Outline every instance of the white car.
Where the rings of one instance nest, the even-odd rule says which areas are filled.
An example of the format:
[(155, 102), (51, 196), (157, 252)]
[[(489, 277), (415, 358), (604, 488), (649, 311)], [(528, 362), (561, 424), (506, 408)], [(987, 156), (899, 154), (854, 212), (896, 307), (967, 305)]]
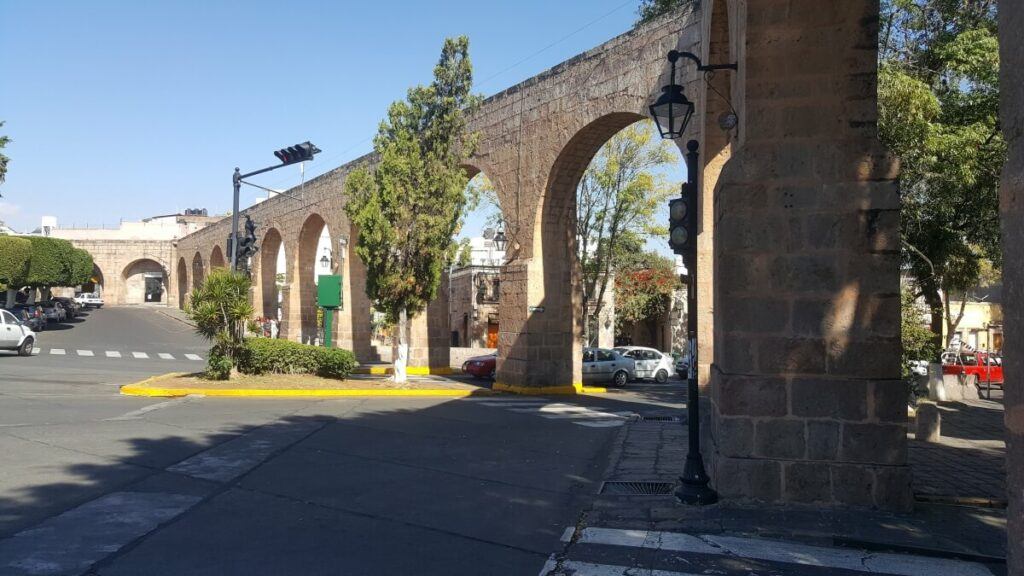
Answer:
[(635, 377), (639, 379), (650, 378), (659, 383), (663, 383), (676, 373), (671, 355), (660, 352), (652, 348), (633, 346), (614, 347), (614, 351), (634, 360), (635, 364)]
[(101, 308), (105, 301), (98, 295), (94, 293), (80, 293), (74, 297), (75, 302), (84, 308)]
[(20, 356), (29, 356), (32, 354), (36, 337), (35, 333), (27, 326), (21, 323), (12, 313), (7, 310), (0, 310), (0, 350), (16, 350)]

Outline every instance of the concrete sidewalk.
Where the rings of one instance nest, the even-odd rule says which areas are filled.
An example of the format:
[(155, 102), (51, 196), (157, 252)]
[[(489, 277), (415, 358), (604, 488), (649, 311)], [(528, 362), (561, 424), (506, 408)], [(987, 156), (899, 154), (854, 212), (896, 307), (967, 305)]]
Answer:
[[(685, 535), (723, 536), (772, 540), (773, 546), (804, 545), (906, 555), (911, 560), (926, 557), (978, 563), (994, 574), (1005, 573), (1006, 531), (1005, 511), (999, 508), (956, 506), (917, 501), (913, 513), (897, 514), (867, 510), (789, 506), (743, 506), (724, 504), (702, 507), (679, 505), (672, 495), (627, 495), (599, 494), (574, 529), (578, 536), (566, 538), (566, 548), (552, 561), (550, 574), (555, 574), (576, 562), (585, 565), (594, 554), (592, 546), (581, 546), (579, 533), (588, 528), (641, 532), (681, 538)], [(687, 437), (685, 421), (679, 417), (673, 421), (635, 421), (623, 427), (605, 477), (605, 481), (637, 481), (675, 484), (685, 461)], [(634, 568), (658, 568), (660, 555), (679, 554), (668, 549), (661, 553), (647, 549), (644, 554), (625, 555), (635, 560)], [(924, 476), (943, 472), (938, 469), (929, 469), (926, 462), (913, 472)], [(626, 549), (619, 543), (612, 547), (620, 552)]]

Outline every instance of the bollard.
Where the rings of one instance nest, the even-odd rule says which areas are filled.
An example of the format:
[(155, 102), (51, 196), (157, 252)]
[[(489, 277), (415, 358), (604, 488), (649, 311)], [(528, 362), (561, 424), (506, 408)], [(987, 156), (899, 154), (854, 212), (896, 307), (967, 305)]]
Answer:
[(916, 439), (928, 442), (939, 442), (941, 437), (940, 429), (941, 425), (941, 415), (936, 403), (923, 401), (918, 404), (916, 415)]

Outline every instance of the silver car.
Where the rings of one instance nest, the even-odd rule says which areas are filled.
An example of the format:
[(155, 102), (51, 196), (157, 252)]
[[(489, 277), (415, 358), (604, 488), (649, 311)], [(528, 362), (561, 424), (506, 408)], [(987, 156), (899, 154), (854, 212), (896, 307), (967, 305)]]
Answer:
[(626, 346), (612, 349), (625, 357), (632, 358), (635, 362), (635, 377), (642, 379), (653, 379), (659, 383), (665, 383), (668, 378), (676, 373), (675, 367), (671, 356), (660, 352), (652, 348), (633, 346)]
[(635, 365), (634, 361), (612, 350), (597, 348), (584, 348), (583, 353), (583, 364), (582, 369), (584, 384), (601, 383), (610, 383), (615, 386), (622, 387), (635, 378)]

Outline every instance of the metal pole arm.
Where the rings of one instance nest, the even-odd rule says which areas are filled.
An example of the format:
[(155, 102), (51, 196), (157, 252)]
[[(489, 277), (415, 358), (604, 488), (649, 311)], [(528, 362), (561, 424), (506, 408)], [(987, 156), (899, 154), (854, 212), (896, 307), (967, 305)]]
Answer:
[(738, 70), (738, 63), (722, 64), (716, 64), (704, 65), (699, 57), (691, 52), (673, 50), (668, 53), (668, 59), (671, 63), (675, 64), (678, 59), (685, 58), (692, 60), (697, 66), (698, 71), (710, 71), (726, 69)]

